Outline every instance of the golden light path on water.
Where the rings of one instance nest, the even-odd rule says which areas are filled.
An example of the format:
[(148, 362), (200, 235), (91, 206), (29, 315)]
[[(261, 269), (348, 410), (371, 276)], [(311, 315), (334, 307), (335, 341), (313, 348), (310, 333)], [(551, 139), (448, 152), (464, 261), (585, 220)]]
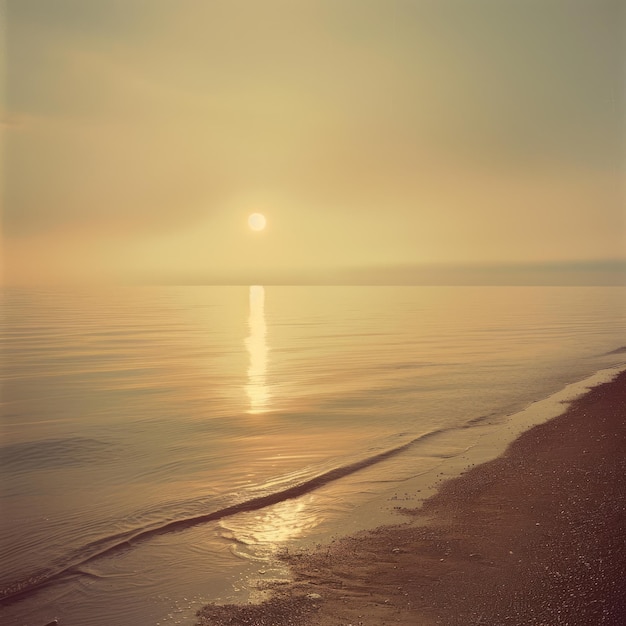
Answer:
[(249, 399), (249, 413), (254, 414), (262, 413), (267, 411), (270, 398), (269, 388), (266, 382), (268, 348), (266, 340), (266, 327), (264, 306), (265, 302), (265, 291), (263, 286), (256, 285), (250, 286), (249, 297), (249, 311), (248, 326), (249, 334), (244, 342), (249, 354), (248, 378), (245, 390)]
[[(256, 558), (264, 558), (275, 552), (281, 544), (301, 535), (318, 524), (320, 520), (308, 510), (313, 498), (310, 493), (301, 498), (283, 501), (260, 512), (243, 513), (221, 522), (222, 527), (229, 530), (237, 539), (239, 543), (250, 547), (255, 546)], [(267, 382), (268, 347), (266, 338), (267, 330), (265, 318), (265, 291), (263, 286), (250, 286), (249, 299), (248, 335), (245, 340), (245, 345), (249, 355), (249, 362), (247, 382), (245, 389), (249, 402), (248, 414), (260, 414), (268, 411), (271, 396)], [(249, 557), (252, 555), (248, 552), (244, 556)]]

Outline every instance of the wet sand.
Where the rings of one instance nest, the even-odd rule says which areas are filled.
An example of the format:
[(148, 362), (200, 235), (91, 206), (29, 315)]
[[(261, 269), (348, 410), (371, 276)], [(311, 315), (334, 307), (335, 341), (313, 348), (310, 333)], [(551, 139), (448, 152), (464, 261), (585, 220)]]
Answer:
[(293, 571), (294, 582), (275, 586), (273, 598), (259, 605), (204, 607), (197, 620), (201, 626), (243, 625), (268, 626), (298, 625), (339, 626), (417, 625), (523, 624), (566, 625), (616, 625), (626, 623), (626, 380), (625, 371), (612, 382), (598, 386), (576, 401), (560, 416), (521, 435), (500, 458), (470, 469), (458, 478), (449, 481), (419, 509), (406, 511), (406, 522), (334, 541), (313, 551), (283, 555)]

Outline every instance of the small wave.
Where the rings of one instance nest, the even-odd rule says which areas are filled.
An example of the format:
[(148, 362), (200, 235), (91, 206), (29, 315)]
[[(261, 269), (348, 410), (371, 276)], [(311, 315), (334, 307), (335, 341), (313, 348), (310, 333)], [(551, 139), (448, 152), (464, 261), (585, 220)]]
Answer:
[(465, 429), (473, 427), (484, 423), (491, 418), (499, 414), (496, 412), (492, 412), (470, 419), (461, 427)]
[(63, 561), (34, 573), (23, 579), (15, 582), (0, 590), (0, 602), (7, 603), (31, 593), (64, 577), (84, 575), (84, 566), (95, 559), (109, 555), (133, 544), (166, 533), (183, 530), (201, 524), (218, 520), (243, 512), (253, 511), (301, 496), (358, 471), (367, 468), (406, 451), (413, 446), (447, 430), (438, 429), (423, 434), (402, 444), (347, 464), (328, 470), (308, 479), (302, 480), (285, 488), (242, 500), (236, 503), (204, 514), (161, 522), (108, 536), (87, 544)]
[(605, 353), (605, 355), (609, 355), (620, 354), (626, 353), (626, 346), (623, 346), (616, 349)]

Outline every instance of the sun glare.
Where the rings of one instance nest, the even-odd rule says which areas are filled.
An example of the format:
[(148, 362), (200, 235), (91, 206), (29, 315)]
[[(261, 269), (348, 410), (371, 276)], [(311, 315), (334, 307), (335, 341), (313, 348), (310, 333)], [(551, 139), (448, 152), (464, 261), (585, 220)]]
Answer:
[(248, 220), (248, 224), (251, 229), (256, 231), (260, 231), (264, 229), (266, 225), (266, 219), (264, 215), (259, 213), (254, 213), (249, 216)]

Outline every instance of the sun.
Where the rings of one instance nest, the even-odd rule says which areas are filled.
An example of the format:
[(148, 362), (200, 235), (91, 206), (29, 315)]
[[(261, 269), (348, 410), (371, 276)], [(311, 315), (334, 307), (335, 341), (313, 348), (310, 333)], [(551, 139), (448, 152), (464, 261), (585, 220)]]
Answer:
[(264, 229), (266, 225), (267, 221), (264, 215), (260, 213), (252, 213), (248, 218), (248, 224), (251, 229), (256, 231), (260, 231)]

